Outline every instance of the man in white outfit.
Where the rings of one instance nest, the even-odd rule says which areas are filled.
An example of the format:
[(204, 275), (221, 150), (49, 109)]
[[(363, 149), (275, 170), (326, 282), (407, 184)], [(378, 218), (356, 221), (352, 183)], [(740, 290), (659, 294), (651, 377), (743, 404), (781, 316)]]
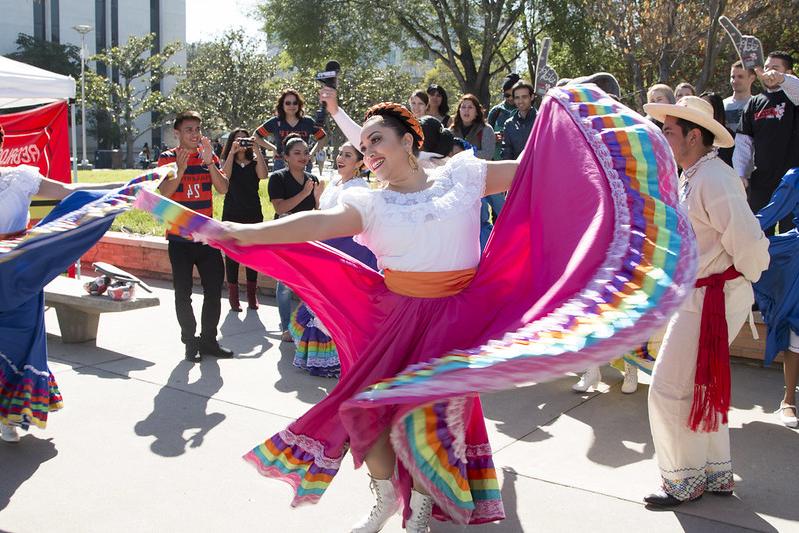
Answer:
[(649, 394), (649, 417), (663, 488), (645, 497), (644, 501), (653, 506), (672, 507), (700, 497), (706, 492), (721, 495), (732, 495), (733, 480), (727, 419), (730, 397), (729, 345), (745, 322), (754, 299), (751, 285), (769, 265), (768, 241), (747, 204), (745, 190), (735, 171), (718, 158), (714, 147), (731, 147), (735, 143), (729, 132), (714, 119), (712, 106), (700, 98), (688, 96), (673, 104), (646, 104), (645, 113), (664, 123), (663, 131), (668, 140), (677, 163), (683, 170), (680, 179), (680, 201), (688, 216), (696, 235), (698, 259), (697, 283), (684, 304), (669, 322), (654, 369)]

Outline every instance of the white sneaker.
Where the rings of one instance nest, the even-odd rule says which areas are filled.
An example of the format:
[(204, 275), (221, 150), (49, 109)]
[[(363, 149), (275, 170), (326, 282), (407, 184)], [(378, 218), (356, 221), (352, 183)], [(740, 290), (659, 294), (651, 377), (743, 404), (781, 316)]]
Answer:
[(20, 441), (20, 437), (15, 426), (5, 425), (7, 424), (0, 423), (0, 439), (6, 442), (13, 443), (17, 443)]
[(585, 371), (578, 382), (571, 387), (576, 392), (585, 392), (592, 388), (596, 388), (600, 382), (601, 376), (599, 367), (591, 367)]
[(622, 393), (631, 394), (637, 391), (638, 383), (638, 371), (637, 367), (625, 361), (624, 366), (624, 380), (621, 389)]
[[(785, 426), (791, 428), (795, 428), (799, 427), (799, 419), (797, 419), (796, 412), (797, 414), (796, 406), (781, 402), (780, 407), (777, 412), (779, 414), (780, 422)], [(788, 408), (792, 409), (794, 414), (793, 416), (785, 414), (785, 409), (789, 409)]]
[(433, 502), (432, 497), (420, 493), (412, 489), (410, 503), (411, 515), (406, 522), (405, 530), (410, 533), (429, 533)]
[(383, 480), (372, 478), (370, 482), (370, 487), (377, 500), (369, 515), (352, 527), (351, 533), (377, 533), (382, 529), (388, 520), (400, 510), (400, 501), (391, 480)]

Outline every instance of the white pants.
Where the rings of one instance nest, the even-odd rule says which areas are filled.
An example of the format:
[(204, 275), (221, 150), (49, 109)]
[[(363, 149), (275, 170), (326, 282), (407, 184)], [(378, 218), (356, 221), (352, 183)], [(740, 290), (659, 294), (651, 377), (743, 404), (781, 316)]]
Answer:
[[(658, 463), (665, 491), (677, 499), (684, 501), (696, 498), (706, 490), (717, 491), (732, 491), (733, 483), (728, 425), (720, 424), (717, 432), (694, 432), (689, 429), (688, 420), (693, 398), (701, 318), (701, 312), (679, 311), (670, 321), (654, 366), (648, 400), (650, 424)], [(729, 344), (733, 341), (748, 316), (748, 309), (727, 314)]]

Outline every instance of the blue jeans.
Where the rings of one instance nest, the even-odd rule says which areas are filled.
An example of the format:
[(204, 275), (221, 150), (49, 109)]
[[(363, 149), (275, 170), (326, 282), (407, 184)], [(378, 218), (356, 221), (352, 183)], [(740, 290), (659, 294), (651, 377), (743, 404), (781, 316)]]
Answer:
[(292, 308), (292, 295), (293, 293), (289, 287), (280, 281), (277, 280), (275, 290), (280, 320), (281, 324), (280, 323), (281, 332), (288, 330)]
[(493, 228), (491, 221), (491, 215), (489, 208), (493, 211), (495, 220), (499, 215), (501, 210), (504, 205), (506, 196), (505, 193), (496, 193), (482, 198), (481, 202), (480, 225), (480, 241), (481, 251), (485, 246)]

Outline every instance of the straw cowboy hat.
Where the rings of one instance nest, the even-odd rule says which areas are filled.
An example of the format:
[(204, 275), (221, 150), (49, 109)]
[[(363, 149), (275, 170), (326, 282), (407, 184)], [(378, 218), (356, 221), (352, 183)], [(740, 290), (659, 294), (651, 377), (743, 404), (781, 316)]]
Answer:
[(675, 104), (662, 104), (652, 103), (643, 105), (645, 112), (651, 117), (663, 123), (666, 116), (681, 118), (709, 130), (714, 136), (714, 146), (721, 148), (728, 148), (734, 146), (734, 140), (728, 129), (714, 119), (712, 104), (697, 96), (685, 96)]

